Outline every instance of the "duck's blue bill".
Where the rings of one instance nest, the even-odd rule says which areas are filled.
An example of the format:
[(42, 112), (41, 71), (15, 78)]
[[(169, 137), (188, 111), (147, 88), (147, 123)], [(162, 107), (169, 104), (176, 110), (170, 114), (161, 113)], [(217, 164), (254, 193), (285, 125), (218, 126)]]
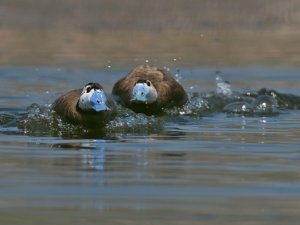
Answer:
[(92, 95), (90, 99), (90, 102), (93, 109), (98, 112), (98, 111), (111, 110), (107, 105), (107, 99), (105, 93), (102, 91), (95, 91)]
[(136, 84), (133, 89), (131, 97), (131, 101), (147, 102), (148, 98), (147, 95), (148, 97), (149, 90), (147, 89), (146, 88), (143, 84)]

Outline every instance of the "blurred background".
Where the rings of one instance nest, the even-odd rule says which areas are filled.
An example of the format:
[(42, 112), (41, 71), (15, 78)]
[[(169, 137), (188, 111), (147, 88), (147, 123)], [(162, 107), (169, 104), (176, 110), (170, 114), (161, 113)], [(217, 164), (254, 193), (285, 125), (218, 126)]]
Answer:
[(148, 1), (128, 0), (0, 0), (0, 66), (32, 66), (88, 68), (102, 69), (108, 67), (122, 68), (146, 62), (159, 65), (195, 67), (240, 66), (291, 66), (298, 67), (300, 62), (299, 32), (300, 24), (300, 0), (294, 0), (196, 0), (154, 0)]

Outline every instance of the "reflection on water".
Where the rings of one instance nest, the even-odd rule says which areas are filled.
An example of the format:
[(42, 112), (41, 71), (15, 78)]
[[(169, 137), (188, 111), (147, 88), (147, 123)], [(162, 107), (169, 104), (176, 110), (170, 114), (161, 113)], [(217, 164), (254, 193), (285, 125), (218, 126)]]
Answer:
[[(223, 76), (215, 80), (215, 69), (180, 69), (180, 81), (189, 92), (190, 102), (181, 109), (168, 111), (164, 117), (148, 117), (119, 107), (120, 115), (104, 129), (93, 131), (67, 124), (52, 113), (49, 106), (56, 97), (67, 90), (82, 86), (85, 80), (104, 81), (103, 86), (108, 90), (112, 83), (124, 74), (124, 71), (68, 71), (48, 68), (32, 69), (12, 69), (0, 70), (1, 75), (0, 102), (0, 222), (7, 224), (41, 224), (51, 224), (54, 218), (61, 224), (97, 224), (101, 221), (106, 224), (239, 224), (243, 223), (264, 224), (297, 224), (299, 220), (299, 192), (300, 170), (298, 161), (300, 157), (299, 144), (300, 128), (300, 118), (297, 93), (300, 82), (297, 70), (258, 68), (222, 68)], [(237, 109), (246, 103), (260, 111), (244, 112)], [(259, 86), (253, 74), (266, 74), (260, 80)], [(110, 80), (105, 79), (109, 72)], [(14, 80), (8, 75), (13, 74)]]

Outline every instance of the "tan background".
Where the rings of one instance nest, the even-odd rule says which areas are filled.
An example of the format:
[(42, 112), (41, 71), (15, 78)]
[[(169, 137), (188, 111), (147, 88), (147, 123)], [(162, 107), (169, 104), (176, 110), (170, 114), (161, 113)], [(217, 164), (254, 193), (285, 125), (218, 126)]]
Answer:
[(175, 64), (179, 66), (247, 66), (256, 65), (269, 66), (273, 65), (288, 66), (300, 66), (300, 54), (300, 1), (296, 0), (188, 0), (154, 0), (148, 1), (130, 0), (0, 0), (0, 66), (53, 66), (98, 68), (111, 67), (129, 67), (149, 60), (150, 63), (171, 66)]

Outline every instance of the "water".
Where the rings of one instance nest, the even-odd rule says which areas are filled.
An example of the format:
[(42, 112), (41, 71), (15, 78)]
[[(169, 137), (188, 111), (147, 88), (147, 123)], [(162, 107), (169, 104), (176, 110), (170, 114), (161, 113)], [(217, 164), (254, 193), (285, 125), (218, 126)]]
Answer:
[(51, 103), (61, 94), (72, 89), (79, 88), (90, 81), (99, 81), (109, 93), (113, 84), (130, 69), (118, 70), (109, 69), (101, 71), (75, 70), (67, 70), (59, 68), (0, 68), (0, 200), (0, 224), (42, 224), (87, 224), (298, 224), (300, 207), (300, 148), (300, 115), (297, 97), (291, 96), (281, 99), (270, 97), (256, 92), (265, 87), (280, 93), (299, 95), (300, 78), (298, 69), (288, 68), (242, 67), (239, 68), (170, 68), (178, 80), (188, 92), (191, 102), (182, 109), (172, 110), (162, 117), (150, 117), (134, 114), (128, 110), (120, 108), (121, 112), (117, 118), (101, 130), (92, 131), (66, 124), (54, 115), (49, 108)]

